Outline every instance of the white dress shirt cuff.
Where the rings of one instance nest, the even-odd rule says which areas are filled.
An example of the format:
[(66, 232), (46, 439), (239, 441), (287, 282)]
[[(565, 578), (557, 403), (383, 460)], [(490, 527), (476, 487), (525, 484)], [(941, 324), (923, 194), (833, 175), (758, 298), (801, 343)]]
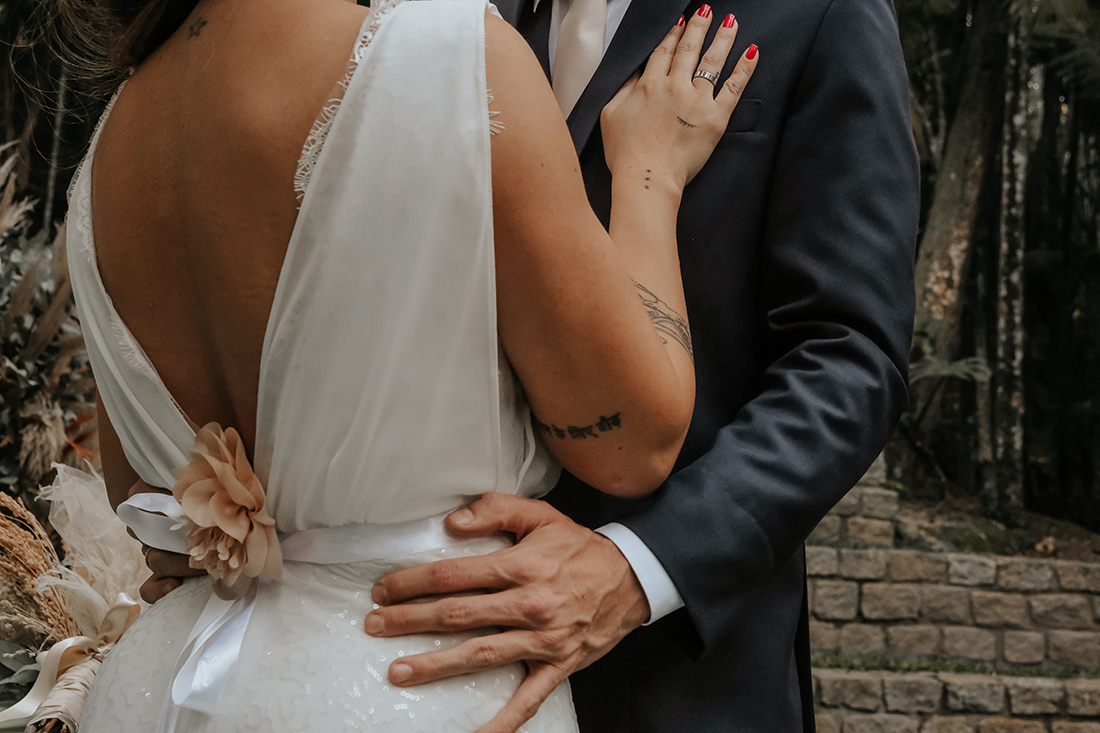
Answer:
[(655, 555), (633, 531), (618, 523), (610, 523), (594, 530), (613, 542), (628, 561), (637, 577), (649, 604), (650, 616), (646, 626), (685, 606), (682, 599), (671, 579)]

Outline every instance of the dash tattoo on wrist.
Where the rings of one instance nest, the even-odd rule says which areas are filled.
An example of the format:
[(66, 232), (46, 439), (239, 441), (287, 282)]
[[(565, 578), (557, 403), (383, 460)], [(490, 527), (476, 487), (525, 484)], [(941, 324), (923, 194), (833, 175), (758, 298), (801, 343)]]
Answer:
[(647, 288), (639, 283), (635, 282), (635, 286), (651, 320), (659, 333), (663, 342), (667, 345), (669, 337), (680, 344), (687, 352), (694, 363), (694, 355), (689, 326), (687, 320)]

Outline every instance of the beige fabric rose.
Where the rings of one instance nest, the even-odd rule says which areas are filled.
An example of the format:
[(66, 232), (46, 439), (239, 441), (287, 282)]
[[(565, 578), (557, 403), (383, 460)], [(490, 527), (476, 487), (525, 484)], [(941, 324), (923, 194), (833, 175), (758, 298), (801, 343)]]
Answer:
[(223, 431), (218, 423), (209, 423), (198, 431), (191, 453), (192, 461), (177, 471), (173, 494), (187, 516), (185, 527), (191, 567), (206, 570), (211, 577), (216, 595), (230, 601), (242, 596), (254, 578), (276, 579), (281, 576), (282, 556), (274, 521), (266, 511), (264, 489), (249, 462), (243, 442), (233, 427)]

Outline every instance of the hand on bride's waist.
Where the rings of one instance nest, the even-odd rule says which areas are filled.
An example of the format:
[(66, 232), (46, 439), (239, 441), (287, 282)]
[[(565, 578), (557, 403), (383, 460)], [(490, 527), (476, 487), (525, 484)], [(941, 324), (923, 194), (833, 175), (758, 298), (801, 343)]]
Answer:
[[(140, 587), (141, 598), (149, 603), (154, 603), (179, 587), (185, 579), (208, 574), (205, 569), (190, 568), (189, 555), (169, 552), (143, 544), (142, 551), (151, 574)], [(157, 493), (171, 495), (170, 491), (152, 486), (140, 480), (131, 486), (127, 494), (127, 499), (140, 493)], [(136, 537), (133, 531), (129, 530), (130, 535)]]

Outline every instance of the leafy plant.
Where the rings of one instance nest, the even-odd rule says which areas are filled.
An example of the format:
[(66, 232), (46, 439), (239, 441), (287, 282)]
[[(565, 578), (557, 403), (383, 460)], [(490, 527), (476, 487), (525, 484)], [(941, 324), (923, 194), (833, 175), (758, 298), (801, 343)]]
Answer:
[[(9, 155), (0, 165), (0, 401), (0, 490), (23, 498), (27, 505), (33, 507), (32, 496), (55, 460), (75, 462), (93, 456), (87, 445), (94, 439), (94, 386), (74, 309), (64, 250), (64, 228), (51, 238), (45, 230), (28, 237), (29, 217), (36, 204), (34, 200), (16, 197), (14, 177), (15, 155)], [(0, 147), (1, 154), (11, 145)]]

